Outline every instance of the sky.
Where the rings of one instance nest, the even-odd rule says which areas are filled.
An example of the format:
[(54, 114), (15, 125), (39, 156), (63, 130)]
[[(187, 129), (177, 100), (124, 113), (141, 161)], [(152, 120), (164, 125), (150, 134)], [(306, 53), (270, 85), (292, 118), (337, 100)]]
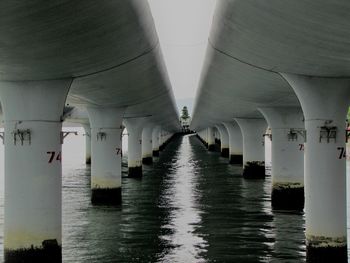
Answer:
[(210, 29), (214, 12), (216, 0), (149, 0), (149, 2), (154, 19), (165, 61), (174, 93), (179, 108), (185, 105), (189, 107), (189, 112), (192, 112), (193, 101), (195, 96), (204, 59)]

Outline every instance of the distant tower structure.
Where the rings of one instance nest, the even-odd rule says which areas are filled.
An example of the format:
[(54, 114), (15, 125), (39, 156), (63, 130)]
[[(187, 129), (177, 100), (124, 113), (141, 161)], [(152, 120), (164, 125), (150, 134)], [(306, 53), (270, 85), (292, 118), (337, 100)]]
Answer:
[(189, 133), (190, 131), (189, 127), (191, 119), (188, 113), (188, 111), (187, 106), (184, 106), (182, 110), (182, 113), (180, 117), (180, 121), (182, 129), (182, 132), (185, 133)]

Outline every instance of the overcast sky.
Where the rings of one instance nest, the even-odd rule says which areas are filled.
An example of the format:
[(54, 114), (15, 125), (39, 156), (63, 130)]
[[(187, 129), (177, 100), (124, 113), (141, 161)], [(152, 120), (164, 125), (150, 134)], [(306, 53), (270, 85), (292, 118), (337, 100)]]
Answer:
[(203, 62), (205, 52), (214, 9), (216, 0), (149, 0), (159, 37), (164, 57), (175, 96), (178, 101), (186, 98), (194, 98), (196, 91)]

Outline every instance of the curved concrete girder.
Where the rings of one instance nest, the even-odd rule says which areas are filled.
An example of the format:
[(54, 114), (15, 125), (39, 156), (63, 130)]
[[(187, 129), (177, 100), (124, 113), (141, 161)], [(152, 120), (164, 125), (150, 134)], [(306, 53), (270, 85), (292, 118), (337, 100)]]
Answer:
[(30, 80), (53, 79), (82, 76), (106, 70), (130, 61), (151, 50), (156, 46), (158, 41), (153, 23), (153, 19), (147, 1), (128, 0), (130, 1), (118, 0), (113, 1), (105, 0), (98, 1), (89, 0), (67, 1), (43, 1), (45, 0), (15, 2), (6, 0), (0, 2), (0, 33), (2, 40), (0, 47), (0, 78), (4, 80)]
[[(58, 79), (68, 77), (73, 78), (67, 101), (71, 106), (98, 107), (126, 107), (139, 104), (162, 97), (167, 103), (165, 107), (157, 108), (159, 112), (171, 114), (176, 111), (174, 102), (169, 102), (174, 99), (160, 49), (152, 16), (147, 1), (133, 0), (129, 1), (117, 0), (113, 1), (103, 0), (98, 2), (89, 0), (67, 1), (48, 1), (39, 0), (34, 2), (20, 2), (4, 1), (0, 3), (0, 31), (2, 38), (0, 45), (0, 79), (13, 81), (51, 79)], [(145, 112), (151, 107), (146, 103), (142, 109), (144, 114), (153, 114)], [(167, 121), (175, 124), (176, 115), (172, 115)], [(163, 120), (164, 116), (160, 114), (159, 119)]]
[(261, 113), (257, 111), (257, 108), (263, 106), (301, 106), (293, 90), (283, 78), (278, 74), (262, 70), (252, 66), (242, 63), (227, 56), (215, 50), (209, 46), (203, 70), (191, 124), (191, 129), (200, 129), (217, 122), (230, 122), (234, 117), (255, 118), (262, 118)]
[(125, 107), (132, 105), (141, 103), (148, 99), (155, 98), (172, 90), (167, 75), (166, 68), (162, 60), (161, 52), (159, 46), (155, 50), (135, 60), (121, 66), (99, 73), (83, 77), (76, 78), (72, 84), (67, 102), (74, 105), (92, 105), (96, 106)]
[(348, 76), (350, 72), (350, 62), (346, 54), (350, 54), (350, 21), (347, 16), (350, 11), (350, 1), (342, 0), (329, 1), (323, 0), (316, 1), (308, 0), (304, 1), (300, 0), (292, 1), (266, 0), (259, 1), (249, 0), (228, 0), (224, 1), (218, 1), (209, 42), (215, 48), (235, 59), (269, 70), (277, 72), (283, 72), (306, 75), (323, 76)]

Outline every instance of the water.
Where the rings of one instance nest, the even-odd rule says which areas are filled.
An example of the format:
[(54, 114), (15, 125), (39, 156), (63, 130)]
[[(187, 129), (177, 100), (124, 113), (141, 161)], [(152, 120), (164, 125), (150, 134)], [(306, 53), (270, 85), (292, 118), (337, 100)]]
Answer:
[[(84, 138), (80, 137), (69, 138), (63, 149), (64, 156), (63, 165), (63, 262), (70, 262), (182, 262), (303, 262), (305, 258), (304, 229), (304, 216), (300, 214), (276, 213), (270, 210), (270, 179), (251, 181), (244, 180), (241, 175), (241, 168), (227, 164), (227, 159), (221, 158), (218, 153), (209, 153), (195, 136), (184, 136), (171, 142), (153, 166), (144, 168), (144, 177), (140, 180), (127, 178), (127, 167), (124, 158), (123, 169), (123, 204), (121, 208), (101, 207), (93, 207), (90, 203), (90, 169), (84, 165), (83, 148)], [(0, 201), (0, 235), (2, 235), (3, 209), (3, 197)]]

